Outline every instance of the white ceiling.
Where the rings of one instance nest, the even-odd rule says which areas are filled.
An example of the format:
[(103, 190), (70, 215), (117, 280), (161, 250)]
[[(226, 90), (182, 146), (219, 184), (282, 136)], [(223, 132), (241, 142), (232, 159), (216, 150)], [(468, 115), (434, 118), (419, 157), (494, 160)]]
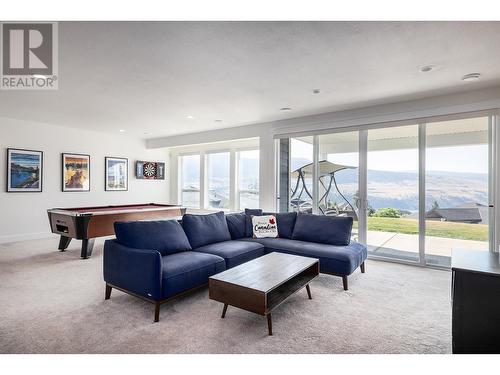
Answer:
[[(61, 22), (59, 26), (59, 91), (0, 91), (0, 116), (117, 133), (121, 129), (134, 136), (149, 138), (262, 122), (482, 88), (500, 85), (500, 22)], [(461, 79), (462, 75), (479, 71), (482, 75), (481, 81), (465, 83)], [(438, 68), (428, 73), (420, 73), (419, 67), (431, 64)], [(291, 107), (292, 111), (278, 111), (283, 107)], [(311, 93), (316, 88), (322, 89), (320, 94)]]

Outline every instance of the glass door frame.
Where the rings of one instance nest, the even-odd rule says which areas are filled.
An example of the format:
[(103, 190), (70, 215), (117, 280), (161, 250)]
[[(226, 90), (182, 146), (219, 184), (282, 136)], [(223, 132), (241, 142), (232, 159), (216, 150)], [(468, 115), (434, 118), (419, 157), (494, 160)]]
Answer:
[[(451, 115), (438, 116), (394, 122), (371, 124), (328, 129), (312, 133), (306, 132), (278, 135), (274, 138), (278, 139), (313, 136), (313, 214), (318, 212), (318, 183), (319, 141), (319, 135), (358, 131), (359, 149), (359, 169), (358, 173), (359, 205), (358, 230), (359, 242), (366, 245), (367, 239), (367, 212), (368, 204), (367, 193), (368, 131), (372, 129), (378, 129), (409, 125), (418, 125), (418, 175), (419, 209), (418, 220), (419, 262), (414, 262), (369, 254), (370, 258), (399, 263), (436, 268), (444, 268), (439, 266), (427, 264), (425, 254), (426, 248), (425, 244), (426, 228), (425, 222), (426, 158), (426, 131), (428, 123), (483, 117), (488, 117), (488, 142), (489, 164), (488, 168), (489, 224), (489, 252), (496, 252), (497, 242), (500, 246), (498, 235), (494, 232), (497, 226), (496, 217), (495, 203), (500, 203), (500, 199), (494, 188), (500, 188), (500, 135), (498, 111), (487, 110)], [(277, 142), (276, 156), (277, 202), (279, 208), (280, 165), (279, 154), (279, 142)]]
[(425, 209), (426, 203), (425, 199), (426, 195), (426, 133), (426, 123), (419, 123), (418, 126), (418, 197), (419, 203), (418, 222), (419, 234), (418, 232), (419, 255), (419, 265), (426, 266), (425, 247), (426, 224), (425, 215)]

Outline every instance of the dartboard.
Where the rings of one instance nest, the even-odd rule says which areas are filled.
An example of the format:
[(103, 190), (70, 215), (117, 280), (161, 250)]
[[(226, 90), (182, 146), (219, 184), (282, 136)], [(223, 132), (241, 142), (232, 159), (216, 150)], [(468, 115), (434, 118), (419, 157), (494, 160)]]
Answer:
[(143, 164), (143, 169), (145, 178), (152, 178), (156, 177), (156, 167), (155, 163), (148, 163), (150, 162)]

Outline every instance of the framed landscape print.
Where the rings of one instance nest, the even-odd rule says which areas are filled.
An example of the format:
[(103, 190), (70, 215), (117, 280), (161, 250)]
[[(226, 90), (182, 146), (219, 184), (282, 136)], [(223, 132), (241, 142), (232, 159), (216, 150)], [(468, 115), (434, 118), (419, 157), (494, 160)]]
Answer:
[(124, 158), (105, 157), (105, 191), (124, 191), (128, 190), (128, 159)]
[(137, 161), (136, 164), (136, 179), (165, 180), (165, 163), (161, 162)]
[(78, 154), (62, 153), (62, 191), (90, 191), (90, 155)]
[(7, 148), (7, 192), (42, 192), (43, 163), (43, 152), (39, 151)]

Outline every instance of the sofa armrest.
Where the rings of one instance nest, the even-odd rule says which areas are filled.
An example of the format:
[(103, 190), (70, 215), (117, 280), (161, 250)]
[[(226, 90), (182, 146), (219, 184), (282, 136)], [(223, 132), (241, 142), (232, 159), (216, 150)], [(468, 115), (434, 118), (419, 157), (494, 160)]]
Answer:
[(104, 280), (107, 283), (150, 299), (157, 300), (161, 300), (162, 272), (162, 265), (161, 256), (159, 252), (155, 250), (137, 249), (124, 246), (116, 242), (116, 240), (106, 240), (104, 245), (103, 268)]

